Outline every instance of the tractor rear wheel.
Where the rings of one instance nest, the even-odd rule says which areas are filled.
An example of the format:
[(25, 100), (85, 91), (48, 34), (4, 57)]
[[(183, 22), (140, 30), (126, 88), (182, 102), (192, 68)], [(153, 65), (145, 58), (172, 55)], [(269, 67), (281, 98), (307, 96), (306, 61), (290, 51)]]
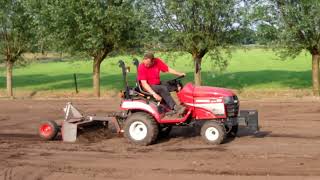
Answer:
[(48, 120), (41, 122), (40, 127), (39, 125), (38, 132), (40, 137), (45, 140), (53, 140), (56, 136), (60, 129), (56, 122), (51, 120)]
[(218, 122), (214, 121), (208, 121), (204, 123), (201, 129), (201, 135), (202, 137), (205, 141), (206, 142), (210, 144), (221, 144), (225, 138), (226, 134), (226, 132), (224, 126)]
[(154, 143), (157, 138), (159, 131), (158, 124), (150, 114), (143, 112), (136, 112), (129, 116), (125, 122), (124, 129), (124, 135), (129, 141), (134, 143), (135, 144), (142, 145), (146, 146), (151, 144)]

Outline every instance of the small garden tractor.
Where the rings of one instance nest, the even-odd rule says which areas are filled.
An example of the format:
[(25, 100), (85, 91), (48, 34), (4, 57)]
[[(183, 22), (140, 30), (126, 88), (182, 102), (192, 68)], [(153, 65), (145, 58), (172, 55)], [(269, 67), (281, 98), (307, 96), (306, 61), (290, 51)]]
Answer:
[[(91, 116), (83, 116), (71, 103), (67, 103), (65, 110), (65, 119), (59, 127), (55, 121), (46, 121), (40, 124), (39, 131), (40, 137), (47, 140), (54, 139), (57, 133), (61, 131), (63, 141), (76, 142), (77, 132), (78, 128), (85, 128), (88, 124), (107, 125), (110, 123), (114, 124), (118, 133), (124, 133), (124, 136), (131, 142), (140, 145), (149, 145), (155, 143), (158, 138), (168, 135), (174, 126), (191, 126), (197, 124), (201, 124), (200, 134), (205, 142), (212, 144), (220, 144), (228, 137), (235, 137), (238, 131), (239, 125), (245, 126), (253, 132), (259, 131), (258, 120), (258, 112), (255, 110), (239, 110), (240, 103), (238, 97), (231, 90), (223, 88), (203, 86), (196, 86), (191, 83), (183, 85), (181, 80), (183, 76), (167, 81), (171, 85), (176, 86), (180, 86), (180, 91), (176, 92), (180, 104), (186, 107), (185, 112), (179, 116), (174, 118), (169, 118), (165, 114), (169, 110), (165, 103), (156, 101), (148, 92), (144, 91), (137, 79), (136, 87), (128, 87), (127, 72), (129, 68), (126, 67), (124, 62), (120, 59), (119, 65), (122, 69), (124, 88), (119, 112), (110, 113), (103, 117)], [(137, 59), (133, 59), (133, 64), (138, 68), (139, 63)]]

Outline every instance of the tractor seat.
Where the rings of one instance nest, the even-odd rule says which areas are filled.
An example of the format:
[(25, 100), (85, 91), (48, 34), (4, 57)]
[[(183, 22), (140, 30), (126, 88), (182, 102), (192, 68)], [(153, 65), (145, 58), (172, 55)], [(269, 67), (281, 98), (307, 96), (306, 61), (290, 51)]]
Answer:
[(134, 87), (135, 91), (136, 91), (142, 94), (147, 97), (148, 96), (153, 97), (152, 94), (148, 93), (149, 92), (144, 91), (140, 83), (141, 82), (137, 80), (136, 85), (135, 89)]

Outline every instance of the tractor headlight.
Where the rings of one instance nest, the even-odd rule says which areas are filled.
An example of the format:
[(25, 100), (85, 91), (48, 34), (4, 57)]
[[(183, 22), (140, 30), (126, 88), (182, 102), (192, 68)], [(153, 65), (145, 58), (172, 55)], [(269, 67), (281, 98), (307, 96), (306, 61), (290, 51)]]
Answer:
[(223, 98), (225, 104), (233, 104), (234, 102), (234, 100), (232, 96), (228, 96)]

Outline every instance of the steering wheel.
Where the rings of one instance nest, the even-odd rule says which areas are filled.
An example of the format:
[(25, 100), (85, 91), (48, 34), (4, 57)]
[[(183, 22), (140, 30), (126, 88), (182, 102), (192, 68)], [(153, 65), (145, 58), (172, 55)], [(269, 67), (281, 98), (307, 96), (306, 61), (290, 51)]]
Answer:
[(185, 75), (181, 75), (183, 76), (180, 76), (171, 80), (167, 81), (168, 84), (174, 85), (177, 86), (175, 85), (180, 85), (182, 88), (182, 84), (180, 80), (185, 77)]
[(185, 75), (181, 75), (183, 76), (178, 76), (178, 77), (171, 80), (169, 81), (176, 81), (181, 79), (185, 77)]

